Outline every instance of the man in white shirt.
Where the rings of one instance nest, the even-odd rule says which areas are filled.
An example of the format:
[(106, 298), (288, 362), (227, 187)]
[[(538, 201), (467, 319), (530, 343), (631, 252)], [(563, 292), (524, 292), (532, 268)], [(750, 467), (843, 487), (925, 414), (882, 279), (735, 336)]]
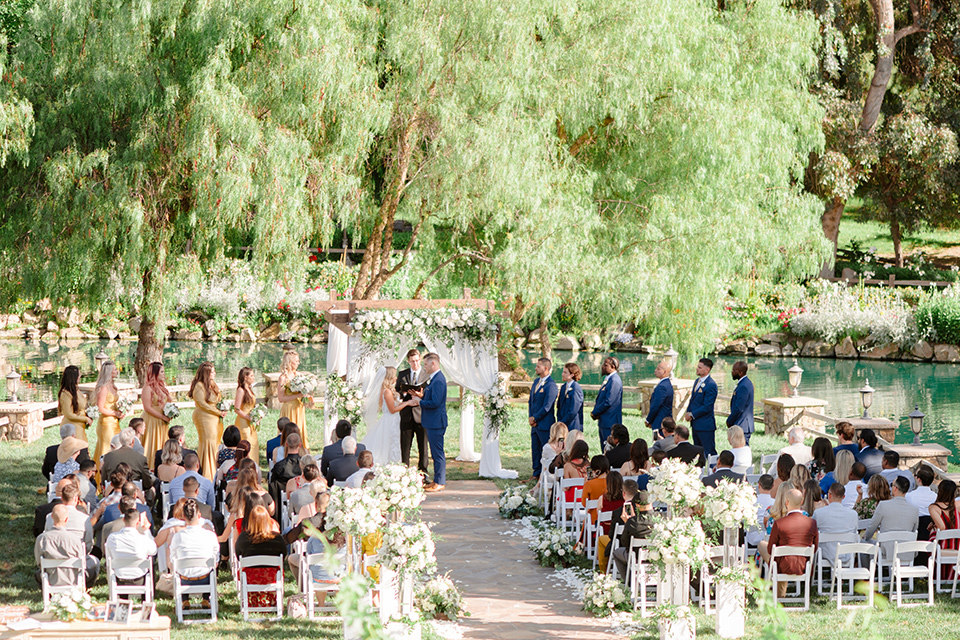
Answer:
[[(74, 482), (70, 482), (61, 488), (61, 503), (69, 508), (67, 519), (64, 529), (78, 536), (83, 542), (87, 553), (91, 552), (93, 545), (93, 531), (89, 516), (77, 508), (79, 500), (79, 490)], [(50, 531), (54, 528), (52, 513), (46, 516), (45, 531)]]
[(774, 502), (775, 498), (771, 494), (774, 480), (772, 476), (768, 474), (763, 474), (758, 480), (756, 495), (756, 500), (758, 519), (758, 528), (754, 529), (748, 530), (746, 534), (746, 541), (751, 546), (756, 546), (765, 538), (765, 531), (763, 528), (764, 519), (768, 510)]
[[(863, 483), (863, 479), (866, 473), (866, 468), (864, 464), (858, 461), (854, 463), (851, 469), (850, 476), (846, 481), (844, 488), (845, 492), (842, 502), (842, 506), (853, 509), (859, 496), (866, 488)], [(842, 479), (837, 479), (838, 483)]]
[(901, 476), (906, 478), (910, 484), (910, 492), (914, 491), (917, 487), (914, 476), (908, 471), (899, 469), (900, 455), (895, 451), (889, 450), (884, 452), (881, 464), (882, 468), (880, 475), (884, 477), (891, 486), (896, 478)]
[[(169, 552), (172, 565), (181, 559), (192, 558), (197, 558), (211, 561), (215, 572), (220, 553), (220, 545), (216, 534), (212, 531), (203, 527), (201, 521), (197, 502), (191, 498), (184, 503), (183, 512), (186, 527), (174, 534), (171, 540)], [(204, 567), (190, 567), (178, 572), (183, 582), (195, 585), (205, 585), (210, 584), (210, 570)], [(210, 604), (208, 599), (204, 598), (202, 604), (203, 608), (209, 608)], [(188, 605), (189, 597), (184, 595), (183, 600), (184, 607)]]
[(781, 455), (785, 453), (791, 455), (797, 465), (808, 465), (812, 458), (811, 450), (810, 446), (804, 444), (804, 432), (802, 428), (794, 426), (788, 433), (788, 439), (790, 444), (786, 447), (780, 449), (777, 453)]
[[(143, 561), (156, 555), (157, 547), (151, 534), (149, 520), (138, 510), (134, 499), (126, 496), (121, 498), (120, 507), (123, 514), (123, 528), (109, 536), (104, 546), (106, 558), (111, 562), (122, 560)], [(135, 567), (118, 567), (114, 569), (118, 584), (135, 585), (144, 585), (147, 573)]]
[(194, 453), (186, 455), (183, 461), (186, 472), (175, 478), (170, 483), (170, 505), (175, 504), (179, 499), (184, 497), (183, 484), (187, 477), (195, 477), (200, 484), (199, 495), (201, 502), (215, 509), (215, 490), (212, 482), (199, 473), (200, 466), (199, 457)]
[[(817, 525), (820, 534), (852, 534), (851, 542), (857, 541), (858, 515), (853, 509), (843, 506), (845, 495), (845, 487), (841, 484), (835, 481), (828, 491), (828, 505), (815, 510), (812, 516)], [(838, 542), (821, 542), (821, 557), (833, 565), (835, 558)]]
[(373, 473), (374, 463), (373, 453), (368, 450), (360, 453), (358, 457), (358, 463), (359, 469), (348, 477), (346, 481), (346, 487), (351, 488), (361, 488), (364, 479), (368, 473)]
[(935, 476), (933, 470), (923, 464), (918, 470), (916, 474), (918, 485), (916, 489), (907, 493), (905, 497), (908, 502), (917, 508), (919, 517), (929, 517), (929, 506), (936, 501), (937, 496), (936, 492), (931, 489), (931, 485)]

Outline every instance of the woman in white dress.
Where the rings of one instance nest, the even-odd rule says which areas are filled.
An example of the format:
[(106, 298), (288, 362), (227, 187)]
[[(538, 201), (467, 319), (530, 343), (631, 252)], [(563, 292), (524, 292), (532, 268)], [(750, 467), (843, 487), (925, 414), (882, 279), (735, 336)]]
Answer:
[(397, 463), (401, 461), (400, 438), (400, 411), (404, 408), (415, 404), (415, 400), (401, 401), (395, 389), (398, 374), (396, 367), (386, 367), (382, 373), (383, 377), (377, 397), (381, 413), (380, 417), (369, 430), (363, 442), (366, 447), (373, 455), (375, 464)]

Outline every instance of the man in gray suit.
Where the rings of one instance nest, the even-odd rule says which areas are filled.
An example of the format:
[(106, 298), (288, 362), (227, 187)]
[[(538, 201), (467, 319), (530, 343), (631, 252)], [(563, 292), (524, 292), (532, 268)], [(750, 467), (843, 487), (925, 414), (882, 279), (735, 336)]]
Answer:
[[(845, 486), (835, 481), (828, 491), (828, 505), (815, 510), (812, 516), (817, 525), (820, 534), (852, 534), (851, 543), (857, 539), (858, 516), (854, 510), (842, 505), (845, 494)], [(833, 566), (838, 542), (821, 542), (820, 549), (821, 556)]]
[[(873, 517), (864, 535), (864, 540), (870, 540), (876, 532), (883, 533), (893, 531), (911, 532), (915, 534), (918, 528), (919, 514), (916, 507), (908, 502), (904, 497), (909, 490), (909, 481), (902, 476), (895, 478), (892, 489), (893, 499), (879, 502)], [(884, 559), (892, 559), (893, 542), (883, 544), (882, 552)], [(913, 554), (909, 554), (911, 562)]]

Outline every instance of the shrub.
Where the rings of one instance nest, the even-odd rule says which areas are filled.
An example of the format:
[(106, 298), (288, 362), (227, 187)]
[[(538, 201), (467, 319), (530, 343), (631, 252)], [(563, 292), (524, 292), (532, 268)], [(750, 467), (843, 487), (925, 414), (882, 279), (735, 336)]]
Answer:
[(952, 344), (960, 344), (960, 285), (955, 284), (950, 287), (940, 294), (934, 293), (921, 299), (918, 304), (915, 315), (920, 337)]

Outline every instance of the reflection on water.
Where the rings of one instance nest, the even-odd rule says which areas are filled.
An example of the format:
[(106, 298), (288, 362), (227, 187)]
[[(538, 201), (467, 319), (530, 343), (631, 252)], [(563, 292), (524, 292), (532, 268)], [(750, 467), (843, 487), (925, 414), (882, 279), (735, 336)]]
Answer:
[[(940, 443), (951, 450), (951, 461), (960, 464), (960, 392), (957, 388), (960, 365), (948, 364), (800, 358), (799, 363), (804, 370), (800, 391), (804, 395), (826, 400), (828, 415), (853, 417), (862, 413), (858, 391), (867, 377), (876, 392), (871, 414), (900, 422), (897, 443), (911, 442), (913, 438), (906, 416), (917, 405), (927, 416), (922, 440)], [(54, 398), (62, 368), (70, 364), (79, 366), (86, 382), (94, 378), (95, 356), (102, 348), (119, 367), (121, 381), (135, 382), (132, 367), (137, 344), (100, 341), (77, 342), (62, 346), (26, 341), (0, 341), (0, 376), (5, 375), (12, 363), (25, 377), (21, 397), (27, 400), (48, 400)], [(241, 366), (252, 366), (259, 381), (263, 372), (278, 371), (283, 345), (276, 343), (209, 343), (168, 341), (164, 350), (164, 362), (169, 384), (188, 384), (199, 364), (208, 360), (214, 362), (220, 381), (233, 382)], [(794, 360), (786, 358), (747, 358), (758, 398), (790, 395), (786, 372)], [(626, 386), (626, 403), (635, 403), (640, 396), (629, 389), (640, 380), (652, 378), (657, 358), (641, 354), (618, 354), (621, 360), (621, 374)], [(600, 366), (606, 353), (582, 353), (556, 352), (554, 378), (559, 381), (561, 363), (574, 360), (584, 371), (583, 384), (600, 384)], [(326, 370), (326, 344), (298, 344), (297, 349), (301, 358), (301, 368), (321, 374)], [(724, 356), (717, 358), (713, 373), (722, 393), (730, 394), (734, 385), (729, 376), (730, 366), (739, 358)], [(538, 352), (524, 351), (523, 366), (533, 376)], [(692, 378), (696, 362), (681, 359), (678, 376)]]

